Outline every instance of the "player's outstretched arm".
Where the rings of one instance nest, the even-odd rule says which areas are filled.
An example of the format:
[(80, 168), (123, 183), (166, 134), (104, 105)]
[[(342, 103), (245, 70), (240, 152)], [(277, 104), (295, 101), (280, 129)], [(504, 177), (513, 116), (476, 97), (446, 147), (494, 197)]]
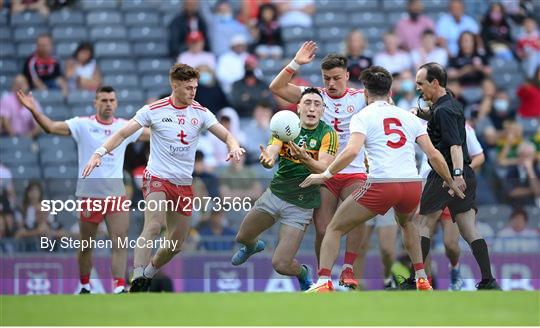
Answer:
[(312, 174), (305, 179), (299, 186), (303, 188), (316, 184), (321, 184), (348, 166), (358, 155), (364, 144), (365, 140), (365, 135), (361, 133), (356, 132), (352, 133), (346, 146), (341, 153), (337, 155), (335, 159), (323, 173), (319, 174)]
[(454, 194), (463, 199), (466, 197), (452, 178), (449, 168), (443, 156), (433, 145), (427, 134), (418, 137), (416, 141), (421, 148), (427, 156), (429, 162), (435, 171), (442, 177), (445, 182), (452, 190)]
[(142, 127), (138, 122), (133, 119), (131, 119), (128, 123), (110, 137), (102, 146), (97, 149), (91, 157), (83, 170), (82, 177), (84, 178), (90, 175), (90, 174), (95, 167), (99, 167), (101, 164), (101, 160), (104, 155), (112, 151), (117, 147), (126, 139), (132, 135)]
[(71, 133), (67, 123), (63, 121), (54, 121), (50, 119), (44, 114), (36, 109), (37, 107), (31, 92), (27, 96), (22, 90), (18, 90), (16, 96), (20, 103), (26, 108), (30, 111), (35, 120), (42, 129), (46, 132), (52, 134), (69, 136)]
[(275, 164), (275, 162), (278, 156), (282, 146), (281, 144), (273, 144), (275, 143), (268, 145), (266, 148), (262, 145), (260, 145), (260, 149), (261, 153), (259, 157), (259, 160), (262, 166), (266, 168), (271, 169)]
[(227, 145), (229, 152), (225, 161), (229, 161), (230, 159), (234, 159), (235, 161), (239, 161), (241, 157), (245, 155), (245, 149), (240, 147), (239, 143), (233, 135), (220, 123), (215, 123), (217, 124), (212, 125), (208, 130)]
[(317, 46), (314, 41), (307, 41), (302, 45), (289, 65), (282, 70), (274, 79), (271, 83), (269, 87), (273, 94), (291, 103), (298, 103), (301, 96), (301, 88), (298, 86), (291, 83), (290, 82), (295, 71), (299, 69), (301, 65), (311, 62), (315, 57)]

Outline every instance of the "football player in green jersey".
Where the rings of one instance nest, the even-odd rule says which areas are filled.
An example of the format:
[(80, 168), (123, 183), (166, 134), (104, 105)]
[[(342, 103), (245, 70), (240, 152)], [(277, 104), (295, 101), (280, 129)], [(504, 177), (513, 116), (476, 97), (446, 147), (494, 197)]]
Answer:
[(292, 142), (284, 143), (276, 138), (272, 137), (267, 147), (261, 146), (260, 163), (267, 168), (272, 168), (279, 157), (279, 167), (272, 180), (270, 186), (256, 202), (251, 210), (244, 219), (235, 240), (243, 245), (232, 257), (231, 262), (235, 266), (243, 263), (252, 255), (265, 249), (265, 243), (257, 237), (279, 220), (281, 224), (278, 241), (273, 255), (272, 262), (274, 268), (279, 274), (298, 277), (301, 290), (307, 290), (312, 283), (311, 273), (309, 267), (301, 264), (296, 260), (295, 256), (302, 241), (306, 228), (311, 221), (314, 209), (320, 207), (320, 197), (319, 186), (303, 189), (298, 186), (303, 180), (312, 173), (322, 173), (333, 160), (338, 150), (338, 137), (335, 131), (328, 125), (320, 120), (324, 111), (324, 105), (322, 96), (316, 88), (307, 88), (302, 93), (298, 108), (301, 124), (301, 131), (298, 137)]

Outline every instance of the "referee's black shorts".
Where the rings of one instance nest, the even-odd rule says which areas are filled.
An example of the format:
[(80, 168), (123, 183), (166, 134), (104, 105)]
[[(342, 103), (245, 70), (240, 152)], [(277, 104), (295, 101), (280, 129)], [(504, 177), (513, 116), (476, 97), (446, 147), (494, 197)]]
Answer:
[(477, 211), (476, 202), (476, 187), (477, 183), (474, 171), (467, 165), (465, 165), (463, 175), (466, 183), (465, 198), (453, 197), (448, 193), (448, 187), (442, 187), (444, 181), (433, 169), (429, 174), (421, 197), (420, 208), (420, 215), (427, 215), (448, 207), (453, 220), (454, 221), (455, 215), (465, 212), (471, 209)]

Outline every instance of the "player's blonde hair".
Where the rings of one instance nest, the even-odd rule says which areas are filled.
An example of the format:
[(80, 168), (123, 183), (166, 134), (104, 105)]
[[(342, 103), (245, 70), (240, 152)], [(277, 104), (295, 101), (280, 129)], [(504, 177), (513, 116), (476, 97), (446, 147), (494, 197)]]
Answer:
[(169, 73), (169, 77), (171, 81), (188, 81), (192, 79), (199, 79), (199, 71), (194, 68), (188, 65), (184, 64), (174, 64), (171, 68)]

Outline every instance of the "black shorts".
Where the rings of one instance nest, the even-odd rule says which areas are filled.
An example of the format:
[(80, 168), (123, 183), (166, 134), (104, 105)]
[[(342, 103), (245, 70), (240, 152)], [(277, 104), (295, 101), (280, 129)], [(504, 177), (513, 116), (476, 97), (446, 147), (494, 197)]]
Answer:
[(420, 215), (427, 215), (442, 210), (447, 206), (454, 222), (455, 215), (465, 212), (471, 209), (477, 211), (476, 202), (476, 187), (477, 183), (474, 171), (467, 165), (465, 165), (463, 175), (466, 183), (465, 198), (453, 197), (448, 193), (449, 188), (442, 186), (444, 181), (433, 169), (429, 174), (421, 197), (420, 208)]

